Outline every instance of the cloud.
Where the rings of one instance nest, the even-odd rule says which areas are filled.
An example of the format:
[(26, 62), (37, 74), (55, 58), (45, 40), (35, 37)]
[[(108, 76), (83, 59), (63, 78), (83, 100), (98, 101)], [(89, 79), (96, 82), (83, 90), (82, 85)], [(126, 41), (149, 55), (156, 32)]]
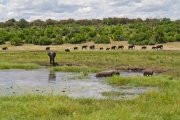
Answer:
[(67, 18), (82, 19), (100, 18), (109, 17), (121, 17), (138, 18), (136, 17), (145, 18), (149, 17), (153, 18), (155, 17), (159, 18), (168, 17), (172, 19), (178, 19), (180, 18), (179, 13), (180, 15), (179, 7), (180, 9), (180, 1), (178, 0), (97, 0), (65, 0), (67, 1), (59, 0), (0, 0), (0, 21), (4, 21), (13, 18), (17, 19), (24, 18), (28, 20), (41, 19), (45, 20), (46, 19), (50, 18), (55, 19), (69, 19)]

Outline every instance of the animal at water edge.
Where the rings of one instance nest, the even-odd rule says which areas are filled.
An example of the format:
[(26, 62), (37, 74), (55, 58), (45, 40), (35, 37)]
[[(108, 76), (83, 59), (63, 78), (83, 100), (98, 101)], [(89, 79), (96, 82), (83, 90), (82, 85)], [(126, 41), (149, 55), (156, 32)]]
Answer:
[(47, 55), (48, 55), (50, 60), (50, 64), (55, 65), (55, 62), (56, 52), (52, 51), (49, 51)]
[(154, 74), (153, 70), (149, 69), (147, 69), (143, 71), (143, 75), (146, 76), (152, 76)]
[(123, 47), (125, 46), (122, 45), (118, 46), (118, 48), (119, 49), (123, 50), (125, 48)]
[(95, 45), (91, 45), (89, 48), (91, 49), (89, 50), (94, 50), (95, 49)]
[(85, 45), (83, 47), (82, 45), (82, 50), (84, 49), (88, 49), (86, 48), (89, 46)]
[(78, 50), (78, 47), (74, 47), (74, 50)]
[(2, 50), (8, 50), (8, 47), (3, 47)]
[(50, 50), (50, 47), (46, 47), (46, 51)]
[(65, 52), (70, 52), (70, 49), (65, 49)]
[(145, 50), (148, 48), (146, 46), (141, 46), (143, 47), (140, 49)]
[(128, 47), (129, 51), (131, 49), (135, 49), (135, 45), (129, 45)]
[(116, 50), (116, 46), (112, 46), (111, 49), (112, 50)]

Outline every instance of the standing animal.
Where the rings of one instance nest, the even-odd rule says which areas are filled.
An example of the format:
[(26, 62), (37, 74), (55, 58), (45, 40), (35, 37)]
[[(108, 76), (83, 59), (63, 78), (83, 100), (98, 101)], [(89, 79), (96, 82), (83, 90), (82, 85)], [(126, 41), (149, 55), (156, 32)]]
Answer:
[(49, 51), (48, 54), (50, 60), (50, 64), (55, 65), (55, 62), (56, 52), (52, 51)]
[(112, 50), (116, 50), (116, 46), (112, 46), (111, 49)]
[(50, 50), (50, 47), (46, 47), (46, 51)]
[(7, 47), (3, 47), (2, 50), (8, 50), (8, 48)]
[(156, 47), (157, 51), (159, 49), (163, 49), (163, 45), (157, 45)]
[(146, 69), (148, 70), (144, 70), (143, 73), (144, 76), (152, 76), (154, 72), (152, 71), (154, 70)]
[(146, 46), (141, 46), (143, 47), (140, 49), (145, 50), (148, 48)]
[(157, 49), (156, 46), (153, 46), (152, 49), (155, 50)]
[(74, 47), (74, 50), (78, 50), (78, 47)]
[(103, 50), (103, 47), (101, 47), (100, 50)]
[(65, 49), (65, 52), (70, 52), (70, 49)]
[(88, 49), (86, 48), (89, 46), (85, 45), (83, 47), (82, 45), (82, 50), (84, 49)]
[(91, 45), (90, 48), (92, 50), (96, 49), (95, 48), (95, 45)]
[(106, 50), (110, 50), (110, 48), (106, 48)]
[(129, 45), (128, 47), (129, 51), (131, 49), (135, 49), (135, 45)]
[(118, 48), (119, 49), (123, 50), (125, 48), (123, 47), (125, 46), (122, 45), (118, 46)]

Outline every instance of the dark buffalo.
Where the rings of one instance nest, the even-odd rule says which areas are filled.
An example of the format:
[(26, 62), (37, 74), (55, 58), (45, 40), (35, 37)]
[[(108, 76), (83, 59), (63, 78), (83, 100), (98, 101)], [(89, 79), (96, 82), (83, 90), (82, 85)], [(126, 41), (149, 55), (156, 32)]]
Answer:
[(74, 50), (78, 50), (78, 47), (74, 47)]
[(112, 50), (116, 50), (116, 46), (112, 46), (111, 49)]
[(120, 74), (119, 71), (113, 70), (109, 71), (107, 71), (101, 72), (96, 74), (96, 77), (110, 77), (114, 75), (119, 75)]
[(50, 64), (56, 65), (55, 64), (55, 62), (56, 52), (52, 51), (50, 51), (49, 50), (48, 55), (50, 59)]
[(88, 49), (86, 48), (89, 46), (85, 45), (83, 47), (82, 45), (82, 50), (84, 49)]
[(8, 47), (3, 47), (2, 50), (8, 50)]
[(106, 48), (106, 50), (110, 50), (110, 48)]
[(154, 72), (152, 71), (154, 70), (146, 69), (148, 70), (144, 70), (143, 73), (144, 76), (152, 76)]
[(129, 44), (128, 49), (135, 49), (135, 45), (130, 45)]
[(140, 49), (145, 50), (148, 48), (146, 46), (141, 46), (143, 47)]
[(163, 45), (158, 45), (157, 44), (156, 49), (163, 49)]
[(103, 50), (103, 47), (101, 47), (100, 50)]
[(70, 52), (70, 49), (65, 49), (65, 52)]
[(50, 50), (50, 47), (46, 47), (46, 51)]
[(89, 50), (94, 50), (95, 49), (95, 45), (91, 45), (89, 48), (91, 49)]
[(156, 46), (153, 46), (152, 49), (155, 50), (157, 49)]
[(124, 49), (124, 46), (122, 45), (117, 47), (119, 48), (118, 49), (124, 50), (122, 49)]

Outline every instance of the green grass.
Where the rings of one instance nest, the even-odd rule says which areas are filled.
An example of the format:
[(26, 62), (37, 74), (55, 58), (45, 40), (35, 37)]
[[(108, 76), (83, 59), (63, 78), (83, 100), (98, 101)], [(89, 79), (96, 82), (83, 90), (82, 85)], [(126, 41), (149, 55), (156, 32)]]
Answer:
[[(51, 68), (57, 71), (76, 71), (80, 72), (83, 71), (87, 71), (96, 72), (96, 70), (104, 70), (118, 68), (125, 69), (131, 67), (153, 68), (157, 70), (166, 70), (165, 75), (159, 75), (151, 77), (129, 77), (113, 76), (112, 78), (108, 78), (107, 82), (114, 85), (141, 86), (150, 86), (158, 88), (158, 90), (154, 91), (144, 94), (139, 97), (135, 99), (126, 101), (124, 100), (110, 100), (76, 99), (60, 96), (36, 96), (32, 95), (22, 96), (0, 97), (0, 120), (15, 120), (13, 119), (22, 120), (92, 120), (179, 120), (180, 118), (180, 72), (180, 51), (127, 51), (91, 52), (89, 51), (85, 52), (81, 52), (72, 52), (68, 53), (62, 52), (58, 52), (56, 59), (58, 63), (63, 64), (69, 64), (80, 65), (69, 67), (66, 66)], [(40, 52), (12, 52), (6, 51), (8, 52), (0, 52), (0, 66), (7, 66), (13, 63), (18, 65), (23, 64), (27, 64), (31, 63), (37, 65), (49, 65), (49, 61), (46, 52), (38, 51)], [(12, 68), (13, 65), (8, 68)], [(115, 95), (118, 93), (112, 93)]]
[[(24, 96), (16, 97), (18, 96), (10, 97), (0, 97), (0, 119), (9, 120), (13, 119), (24, 120), (22, 119), (31, 120), (73, 120), (180, 120), (180, 94), (179, 96), (180, 89), (180, 83), (179, 79), (175, 78), (170, 79), (166, 77), (161, 76), (156, 78), (162, 84), (150, 84), (150, 86), (154, 86), (159, 87), (159, 91), (155, 91), (142, 95), (136, 99), (127, 101), (123, 100), (104, 100), (82, 99), (72, 99), (67, 97), (55, 96)], [(137, 83), (135, 83), (131, 79), (132, 85), (137, 85)], [(138, 83), (138, 87), (139, 85), (145, 84)], [(166, 82), (171, 81), (173, 82)]]
[[(154, 69), (161, 70), (166, 70), (165, 74), (167, 74), (180, 77), (180, 51), (100, 51), (80, 51), (74, 52), (74, 51), (69, 53), (63, 52), (57, 52), (57, 56), (56, 61), (60, 64), (64, 65), (69, 64), (81, 66), (87, 66), (92, 68), (96, 68), (104, 70), (119, 68), (120, 69), (126, 69), (130, 67), (152, 68)], [(4, 52), (0, 52), (0, 62), (13, 63), (32, 63), (44, 66), (49, 66), (49, 59), (46, 52), (40, 51), (33, 52), (27, 51), (21, 51), (15, 52), (8, 51)]]
[(0, 69), (36, 69), (40, 67), (39, 65), (31, 63), (21, 63), (23, 64), (19, 63), (8, 63), (0, 62)]

